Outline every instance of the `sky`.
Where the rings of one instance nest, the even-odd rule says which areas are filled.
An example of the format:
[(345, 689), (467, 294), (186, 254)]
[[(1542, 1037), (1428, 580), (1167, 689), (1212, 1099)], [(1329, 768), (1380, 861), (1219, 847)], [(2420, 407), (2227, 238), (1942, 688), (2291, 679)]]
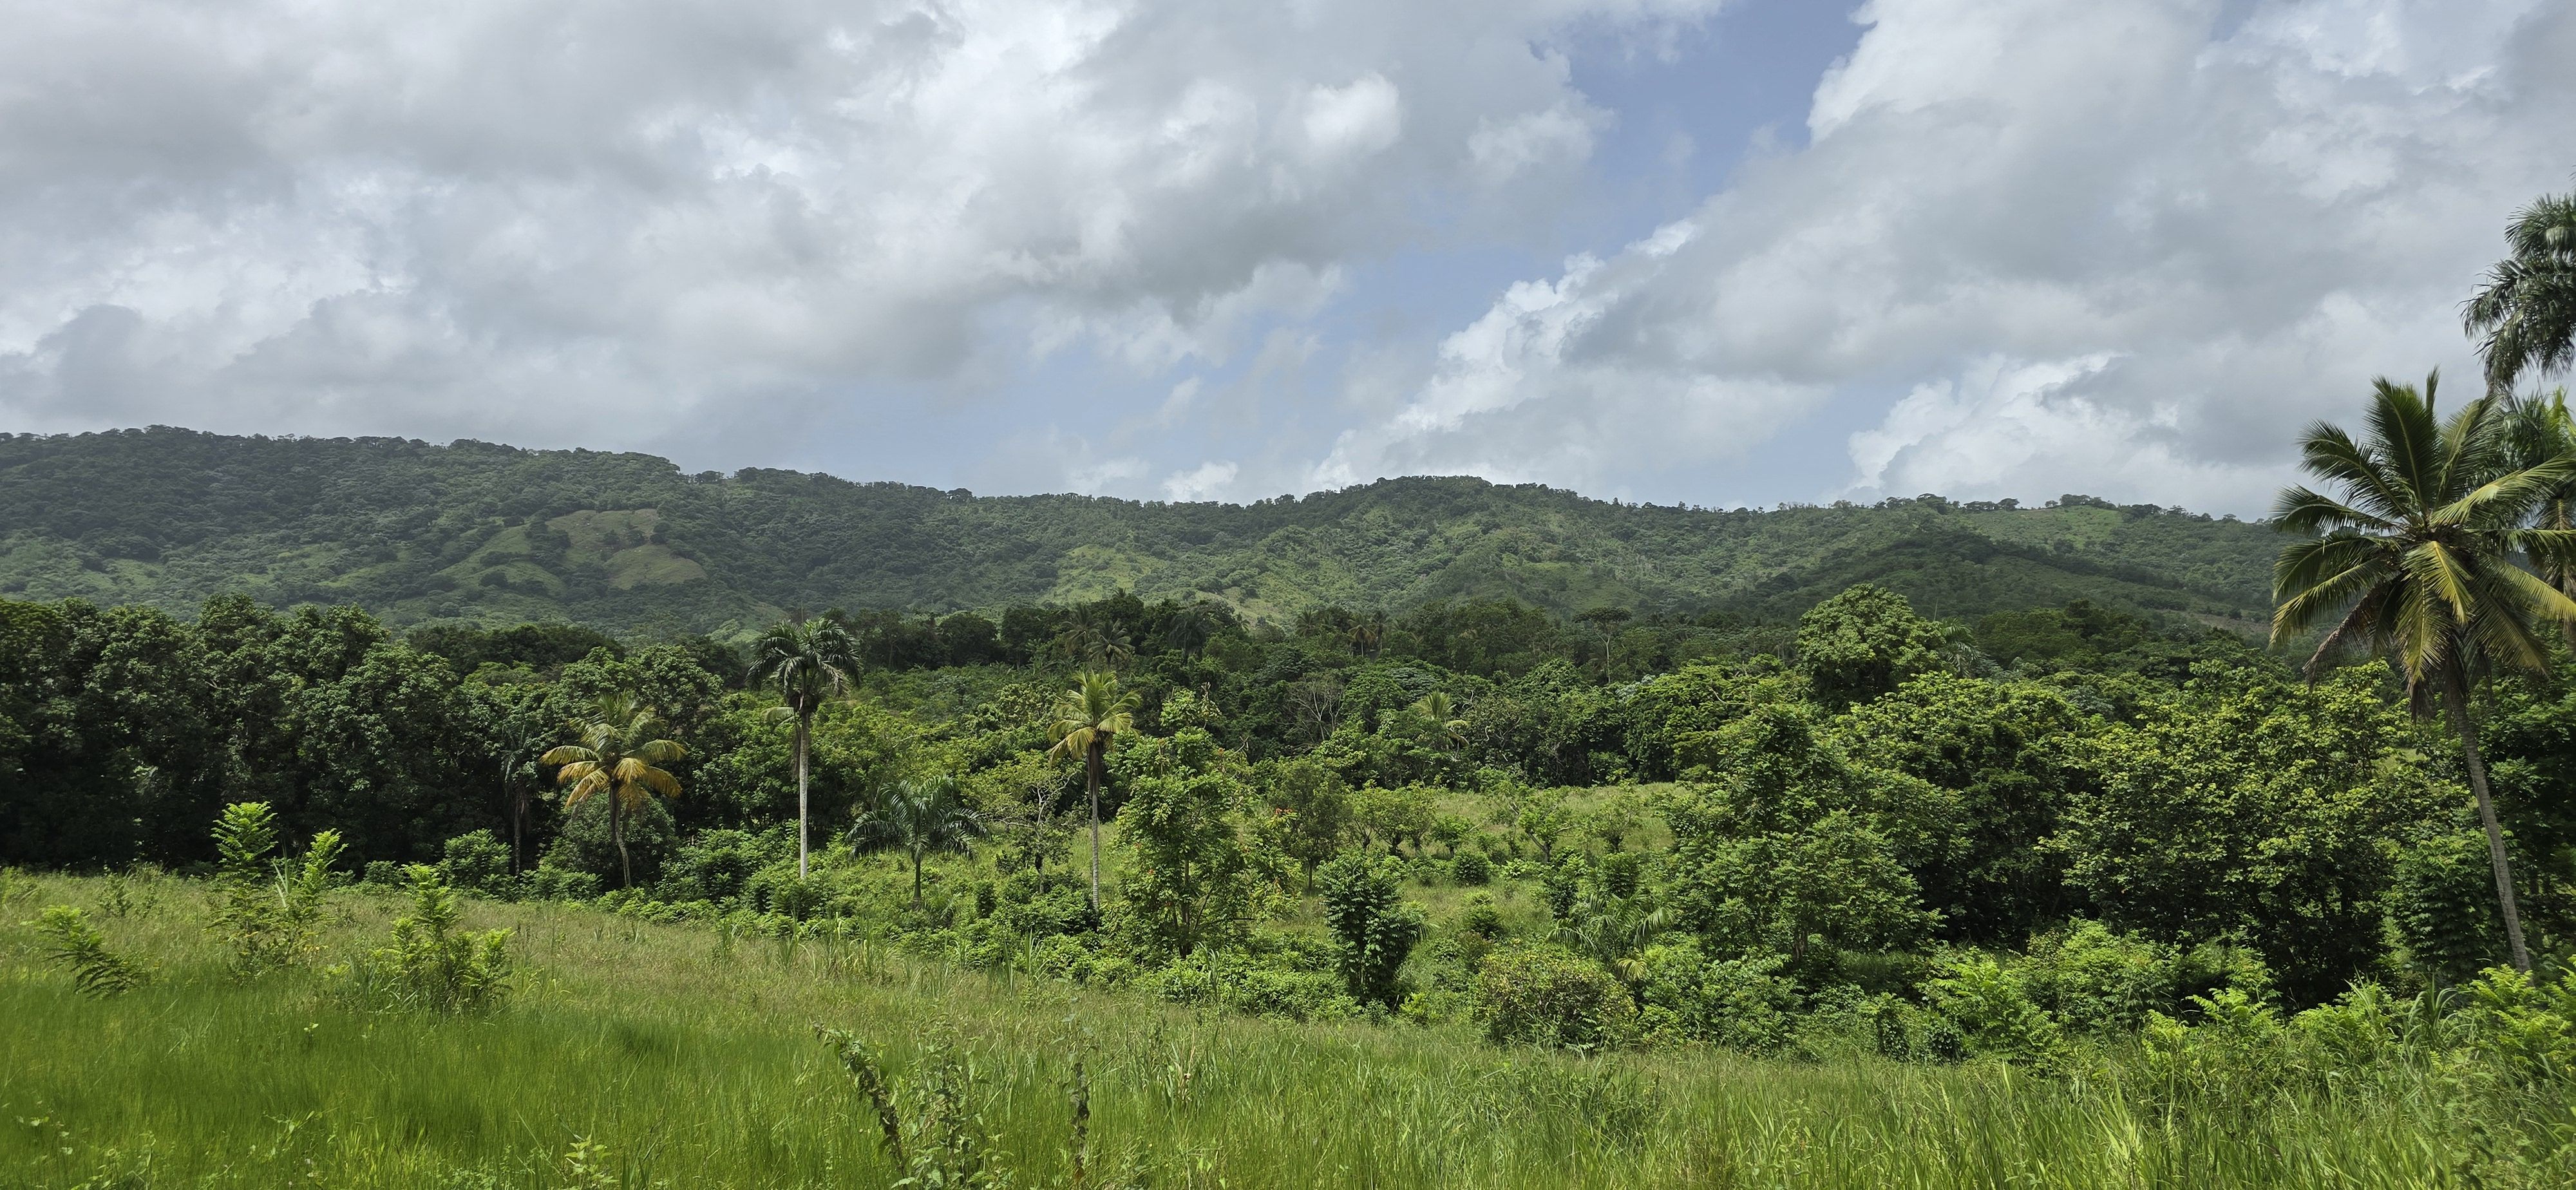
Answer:
[(281, 0), (0, 0), (0, 382), (0, 430), (51, 433), (162, 423), (230, 433), (403, 436), (658, 452), (692, 471), (774, 466), (993, 493), (1077, 491), (1144, 499), (1240, 501), (1419, 474), (1473, 474), (1637, 501), (1733, 507), (1901, 496), (2042, 500), (2069, 492), (2254, 516), (2291, 477), (2291, 440), (2312, 419), (2353, 419), (2373, 377), (2442, 373), (2465, 395), (2478, 373), (2458, 316), (2516, 206), (2576, 186), (2576, 4), (2538, 0), (1570, 0), (1206, 2), (499, 0), (393, 5)]

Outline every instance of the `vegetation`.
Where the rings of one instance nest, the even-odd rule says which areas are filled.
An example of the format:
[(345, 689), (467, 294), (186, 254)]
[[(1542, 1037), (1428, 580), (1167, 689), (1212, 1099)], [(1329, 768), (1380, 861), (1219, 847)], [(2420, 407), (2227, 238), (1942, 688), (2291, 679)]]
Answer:
[[(2359, 436), (2320, 424), (2301, 443), (2314, 488), (2283, 494), (2271, 652), (2225, 624), (2107, 601), (1923, 604), (1869, 582), (1759, 614), (1562, 597), (1255, 608), (1239, 585), (1149, 601), (1130, 590), (945, 615), (831, 609), (760, 635), (754, 652), (677, 630), (431, 624), (400, 640), (370, 611), (211, 597), (190, 620), (148, 605), (0, 601), (0, 862), (0, 955), (0, 1159), (31, 1184), (766, 1185), (2565, 1185), (2576, 1178), (2576, 744), (2576, 599), (2576, 449), (2560, 399), (2492, 391), (2443, 418), (2432, 390), (2380, 383)], [(686, 518), (589, 511), (545, 522), (643, 588), (697, 563), (653, 538)], [(1819, 515), (1999, 518), (2023, 513), (1920, 505)], [(1088, 828), (1089, 872), (1069, 868), (1076, 824)]]
[[(852, 623), (867, 666), (1028, 661), (1057, 635), (994, 632), (1005, 608), (1089, 603), (1123, 590), (1150, 601), (1216, 604), (1249, 622), (1290, 626), (1301, 613), (1333, 604), (1394, 614), (1431, 602), (1509, 599), (1561, 615), (1594, 610), (1777, 622), (1858, 581), (1888, 587), (1936, 617), (2057, 607), (2077, 598), (2124, 610), (2259, 620), (2275, 541), (2264, 525), (2070, 495), (2042, 507), (1921, 497), (1860, 506), (1725, 510), (1603, 502), (1533, 485), (1499, 486), (1468, 477), (1402, 479), (1245, 505), (1144, 503), (1082, 496), (989, 497), (770, 470), (688, 475), (655, 456), (375, 439), (247, 439), (162, 428), (69, 436), (0, 435), (0, 597), (144, 605), (185, 614), (218, 594), (239, 594), (275, 606), (356, 604), (396, 626), (588, 625), (624, 636), (709, 632), (739, 644), (800, 609), (903, 609)], [(574, 629), (547, 628), (545, 645), (557, 666), (587, 654)]]

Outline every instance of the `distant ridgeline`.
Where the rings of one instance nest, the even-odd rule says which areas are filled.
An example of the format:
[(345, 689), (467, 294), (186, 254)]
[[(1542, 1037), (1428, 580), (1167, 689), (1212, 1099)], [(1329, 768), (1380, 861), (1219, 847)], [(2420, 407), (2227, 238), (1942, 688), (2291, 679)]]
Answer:
[(217, 592), (239, 591), (269, 604), (356, 603), (399, 625), (450, 618), (495, 623), (563, 619), (625, 632), (666, 630), (738, 635), (795, 608), (947, 610), (1094, 599), (1124, 588), (1146, 599), (1219, 599), (1253, 618), (1285, 619), (1322, 604), (1399, 609), (1450, 598), (1507, 597), (1563, 614), (1601, 607), (1783, 620), (1857, 581), (1879, 582), (1937, 618), (2062, 605), (2074, 599), (2253, 625), (2266, 613), (2270, 562), (2283, 542), (2263, 525), (2069, 495), (2040, 510), (1927, 497), (1863, 505), (1724, 511), (1605, 502), (1535, 485), (1500, 486), (1469, 477), (1411, 478), (1244, 505), (1143, 502), (1073, 495), (1000, 497), (773, 470), (689, 474), (648, 454), (526, 450), (471, 441), (235, 437), (161, 428), (60, 436), (0, 435), (0, 597), (152, 604), (183, 613)]

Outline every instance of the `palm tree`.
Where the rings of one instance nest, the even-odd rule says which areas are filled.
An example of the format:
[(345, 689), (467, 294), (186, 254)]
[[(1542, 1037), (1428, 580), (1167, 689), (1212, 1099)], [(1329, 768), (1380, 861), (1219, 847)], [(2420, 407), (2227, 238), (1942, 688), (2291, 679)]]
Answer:
[(2486, 282), (2464, 307), (2464, 327), (2472, 335), (2484, 335), (2480, 345), (2490, 392), (2508, 392), (2526, 371), (2544, 375), (2563, 371), (2576, 361), (2576, 195), (2544, 196), (2518, 212), (2506, 232), (2510, 255), (2491, 269)]
[(1064, 759), (1079, 757), (1083, 763), (1089, 802), (1091, 853), (1091, 908), (1095, 916), (1099, 910), (1100, 832), (1099, 793), (1105, 780), (1105, 753), (1112, 738), (1134, 730), (1133, 714), (1140, 704), (1136, 692), (1122, 692), (1117, 676), (1100, 668), (1085, 671), (1059, 701), (1049, 733), (1053, 746), (1047, 755)]
[(2514, 466), (2503, 402), (2491, 395), (2471, 402), (2445, 422), (2435, 416), (2436, 375), (2421, 390), (2377, 380), (2364, 441), (2320, 421), (2301, 440), (2303, 470), (2343, 490), (2339, 500), (2299, 485), (2283, 490), (2275, 509), (2281, 528), (2310, 536), (2284, 550), (2276, 566), (2272, 640), (2276, 645), (2332, 622), (2306, 667), (2310, 679), (2339, 646), (2365, 646), (2392, 654), (2407, 678), (2410, 707), (2421, 716), (2438, 693), (2460, 744), (2488, 846), (2513, 965), (2530, 969), (2505, 845), (2469, 711), (2469, 676), (2490, 665), (2539, 672), (2548, 660), (2535, 620), (2576, 621), (2576, 601), (2522, 567), (2521, 560), (2562, 569), (2576, 559), (2576, 531), (2528, 527), (2550, 491), (2576, 477), (2576, 457), (2561, 453), (2528, 466)]
[(955, 776), (944, 774), (925, 779), (898, 781), (874, 807), (860, 817), (849, 832), (852, 843), (863, 851), (898, 850), (908, 854), (913, 870), (913, 908), (922, 907), (922, 868), (926, 856), (933, 853), (967, 854), (971, 840), (984, 837), (988, 830), (978, 812), (964, 799)]
[(1431, 732), (1446, 748), (1453, 750), (1464, 745), (1467, 722), (1458, 715), (1452, 697), (1446, 691), (1434, 691), (1410, 705), (1409, 710), (1427, 721)]
[(837, 619), (826, 618), (800, 623), (779, 623), (763, 633), (755, 643), (751, 681), (774, 688), (784, 703), (778, 710), (794, 720), (793, 748), (798, 794), (798, 880), (806, 879), (808, 869), (809, 751), (812, 720), (826, 700), (846, 690), (858, 670), (856, 641)]
[[(2561, 456), (2576, 455), (2576, 419), (2567, 407), (2564, 387), (2545, 398), (2537, 396), (2510, 398), (2506, 407), (2509, 466), (2524, 470)], [(2548, 486), (2530, 521), (2535, 528), (2557, 530), (2576, 529), (2576, 476)], [(2576, 599), (2576, 568), (2543, 558), (2535, 559), (2540, 575), (2563, 593)], [(2572, 653), (2576, 651), (2576, 623), (2562, 623), (2561, 627)]]
[(1214, 635), (1216, 620), (1204, 605), (1194, 602), (1175, 610), (1164, 630), (1164, 639), (1168, 647), (1180, 651), (1185, 659), (1194, 658)]
[(681, 792), (680, 782), (662, 766), (686, 757), (684, 746), (659, 736), (665, 728), (651, 710), (638, 704), (630, 695), (609, 695), (596, 705), (589, 720), (572, 725), (581, 742), (553, 748), (540, 757), (540, 764), (559, 766), (555, 783), (568, 787), (564, 801), (569, 810), (597, 794), (609, 794), (611, 837), (621, 862), (621, 887), (632, 886), (631, 862), (622, 832), (625, 813), (643, 806), (654, 794), (675, 799)]

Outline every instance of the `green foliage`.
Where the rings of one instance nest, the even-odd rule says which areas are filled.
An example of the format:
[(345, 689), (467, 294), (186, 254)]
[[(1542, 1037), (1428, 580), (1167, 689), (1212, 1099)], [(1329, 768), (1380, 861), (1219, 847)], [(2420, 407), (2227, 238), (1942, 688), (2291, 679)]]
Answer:
[(1799, 668), (1810, 680), (1819, 699), (1831, 708), (1868, 701), (1892, 690), (1914, 676), (1936, 670), (1944, 664), (1945, 637), (1939, 626), (1916, 615), (1904, 596), (1874, 585), (1861, 583), (1817, 605), (1800, 618), (1796, 641)]
[(488, 830), (478, 830), (447, 840), (439, 866), (443, 878), (458, 889), (494, 896), (507, 895), (514, 890), (509, 868), (509, 850)]
[(337, 831), (325, 830), (314, 835), (303, 858), (293, 864), (270, 857), (279, 842), (274, 813), (264, 803), (236, 803), (226, 806), (213, 831), (219, 856), (215, 926), (232, 948), (234, 973), (245, 978), (303, 960), (309, 955), (322, 910), (322, 901), (334, 879), (332, 870), (343, 850)]
[(2496, 905), (2493, 876), (2484, 834), (2470, 828), (2433, 835), (2408, 849), (2397, 862), (2390, 899), (2391, 915), (2406, 945), (2408, 957), (2421, 972), (2440, 984), (2469, 981), (2507, 951)]
[(2382, 904), (2394, 874), (2397, 838), (2439, 813), (2446, 796), (2427, 774), (2403, 712), (2378, 699), (2372, 674), (2356, 670), (2308, 687), (2243, 673), (2197, 677), (2173, 701), (2144, 709), (2135, 724), (2112, 724), (2070, 749), (2085, 778), (2076, 785), (2055, 844), (2069, 857), (2069, 883), (2091, 899), (2105, 923), (2168, 938), (2208, 939), (2240, 931), (2266, 958), (2293, 999), (2310, 1003), (2325, 999), (2367, 964), (2380, 945)]
[(1802, 998), (1797, 983), (1780, 973), (1787, 963), (1784, 956), (1763, 954), (1711, 960), (1693, 939), (1685, 937), (1645, 948), (1641, 960), (1639, 1027), (1651, 1039), (1705, 1042), (1749, 1053), (1773, 1053), (1789, 1043)]
[[(1858, 581), (1898, 587), (1928, 614), (1951, 616), (2091, 599), (2128, 606), (2260, 611), (2274, 542), (2262, 527), (2143, 506), (2013, 509), (1936, 500), (1763, 512), (1644, 507), (1468, 478), (1404, 479), (1246, 506), (1145, 504), (1080, 496), (977, 498), (923, 488), (758, 470), (694, 479), (652, 456), (360, 439), (254, 439), (158, 429), (133, 433), (0, 437), (0, 587), (40, 599), (116, 597), (182, 610), (223, 589), (281, 603), (320, 598), (362, 602), (397, 623), (559, 621), (622, 630), (674, 622), (705, 632), (768, 622), (775, 607), (978, 608), (1096, 597), (1132, 582), (1145, 600), (1216, 594), (1220, 612), (1286, 618), (1331, 601), (1397, 610), (1438, 598), (1512, 598), (1559, 611), (1717, 599), (1743, 614), (1788, 615)], [(1430, 626), (1449, 669), (1517, 673), (1552, 626), (1487, 615), (1473, 637)], [(536, 645), (432, 642), (478, 658), (552, 660)], [(922, 632), (921, 648), (973, 658), (976, 647)], [(1014, 663), (1008, 615), (996, 646)], [(1418, 625), (1382, 633), (1388, 652)]]
[(1489, 1040), (1586, 1051), (1615, 1048), (1634, 1039), (1637, 1011), (1623, 984), (1597, 963), (1552, 945), (1496, 949), (1483, 963), (1476, 985), (1475, 1018)]
[(1150, 948), (1163, 955), (1189, 955), (1204, 945), (1220, 944), (1241, 934), (1247, 924), (1250, 893), (1248, 861), (1238, 815), (1251, 793), (1238, 773), (1214, 759), (1213, 746), (1204, 733), (1191, 728), (1169, 741), (1170, 751), (1207, 755), (1210, 764), (1178, 763), (1171, 771), (1134, 780), (1118, 816), (1122, 841), (1132, 850), (1132, 868), (1121, 884), (1121, 895)]
[(108, 950), (104, 932), (89, 922), (83, 910), (69, 905), (46, 906), (35, 923), (38, 933), (47, 941), (50, 960), (70, 971), (81, 993), (100, 998), (123, 994), (144, 980), (143, 971), (129, 960)]
[[(869, 1047), (851, 1032), (822, 1028), (819, 1033), (850, 1075), (870, 1111), (884, 1153), (903, 1175), (890, 1186), (915, 1190), (996, 1190), (1011, 1185), (1015, 1176), (986, 1117), (971, 1056), (962, 1058), (944, 1045), (931, 1053), (926, 1071), (912, 1088), (897, 1088)], [(1077, 1119), (1087, 1123), (1087, 1101), (1078, 1101)]]
[(509, 995), (512, 964), (508, 951), (511, 930), (497, 929), (478, 933), (460, 929), (461, 916), (457, 895), (435, 866), (413, 865), (405, 869), (412, 912), (393, 921), (390, 943), (356, 965), (355, 974), (361, 997), (385, 1007), (443, 1013), (476, 1013), (496, 1009)]
[(1459, 850), (1450, 861), (1451, 875), (1454, 882), (1463, 887), (1479, 887), (1489, 884), (1493, 877), (1493, 866), (1485, 851), (1474, 849)]
[(1390, 859), (1348, 853), (1322, 866), (1316, 875), (1326, 924), (1339, 944), (1338, 963), (1349, 994), (1360, 1002), (1393, 1005), (1402, 997), (1399, 972), (1426, 930), (1425, 920), (1419, 909), (1401, 900), (1401, 872)]

